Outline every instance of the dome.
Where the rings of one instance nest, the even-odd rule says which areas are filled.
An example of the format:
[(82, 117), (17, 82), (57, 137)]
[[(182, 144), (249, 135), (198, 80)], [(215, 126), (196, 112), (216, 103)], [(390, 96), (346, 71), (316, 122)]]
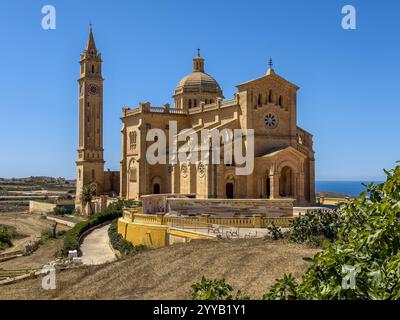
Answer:
[(222, 91), (219, 85), (215, 79), (206, 73), (204, 71), (204, 59), (200, 55), (200, 51), (197, 56), (193, 59), (193, 72), (180, 80), (175, 90), (175, 95), (183, 93), (206, 94), (210, 94), (214, 96), (222, 96)]
[(175, 94), (184, 92), (199, 93), (208, 93), (221, 94), (221, 89), (219, 85), (216, 80), (209, 75), (203, 72), (195, 71), (180, 80), (175, 90)]

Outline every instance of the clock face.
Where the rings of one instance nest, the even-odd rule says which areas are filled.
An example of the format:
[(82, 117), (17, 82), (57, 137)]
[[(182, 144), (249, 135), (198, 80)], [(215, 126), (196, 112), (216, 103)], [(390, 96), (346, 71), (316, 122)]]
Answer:
[(98, 87), (96, 85), (92, 84), (90, 85), (89, 86), (89, 93), (93, 95), (97, 95), (99, 90), (98, 91)]
[(279, 122), (278, 117), (270, 113), (268, 113), (264, 118), (264, 122), (266, 127), (270, 129), (273, 129), (277, 127)]

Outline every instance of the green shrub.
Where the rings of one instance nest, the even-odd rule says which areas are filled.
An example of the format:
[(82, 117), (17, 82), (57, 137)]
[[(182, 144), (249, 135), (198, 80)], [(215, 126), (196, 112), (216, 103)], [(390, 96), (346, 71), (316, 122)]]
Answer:
[(261, 298), (264, 300), (292, 300), (296, 299), (296, 290), (298, 286), (295, 281), (295, 278), (291, 275), (292, 274), (288, 275), (285, 274), (282, 279), (277, 280), (275, 284), (272, 287), (269, 293), (267, 293)]
[(268, 236), (267, 237), (272, 239), (275, 240), (283, 239), (284, 236), (283, 235), (282, 231), (280, 227), (275, 225), (274, 222), (266, 227), (269, 232)]
[[(301, 282), (298, 286), (292, 277), (286, 282), (280, 280), (275, 285), (272, 290), (265, 298), (272, 299), (279, 299), (284, 298), (280, 292), (289, 286), (293, 289), (293, 297), (298, 299), (400, 299), (400, 165), (391, 171), (385, 171), (387, 175), (387, 182), (376, 185), (371, 184), (367, 186), (367, 191), (349, 203), (343, 204), (336, 210), (338, 215), (344, 216), (343, 225), (339, 232), (335, 243), (324, 242), (323, 250), (310, 259), (311, 265), (303, 277)], [(349, 279), (345, 276), (349, 276), (348, 267), (354, 268), (355, 272), (354, 281), (355, 286), (351, 287), (344, 285)]]
[(41, 243), (43, 243), (48, 240), (50, 239), (54, 239), (54, 237), (53, 230), (51, 228), (47, 228), (47, 229), (42, 230), (41, 235)]
[(64, 216), (67, 212), (67, 210), (63, 207), (55, 207), (53, 210), (55, 215), (57, 215)]
[(299, 218), (292, 220), (290, 228), (290, 236), (291, 240), (300, 243), (305, 243), (312, 246), (321, 246), (322, 242), (326, 239), (330, 241), (334, 241), (337, 239), (337, 235), (340, 229), (343, 225), (344, 219), (342, 213), (338, 211), (332, 211), (322, 210), (310, 210), (306, 212), (306, 214), (299, 216)]
[(248, 300), (250, 297), (243, 295), (240, 290), (233, 297), (232, 292), (232, 288), (230, 285), (226, 284), (225, 279), (216, 279), (212, 280), (208, 279), (203, 276), (200, 282), (196, 283), (192, 285), (192, 300)]
[(123, 255), (130, 255), (138, 253), (143, 251), (147, 249), (147, 247), (143, 245), (137, 246), (135, 246), (130, 242), (126, 240), (121, 236), (123, 235), (118, 234), (118, 227), (117, 222), (118, 224), (118, 219), (115, 219), (111, 224), (109, 230), (108, 228), (108, 233), (110, 241), (111, 244), (113, 248), (117, 250)]
[(105, 222), (114, 220), (122, 216), (122, 211), (124, 207), (131, 207), (135, 205), (135, 201), (126, 201), (120, 200), (113, 203), (99, 213), (91, 216), (86, 220), (77, 223), (73, 228), (66, 232), (64, 239), (63, 249), (62, 251), (64, 255), (67, 255), (69, 250), (77, 250), (79, 247), (79, 239), (82, 234), (86, 231)]
[(10, 228), (4, 226), (0, 226), (0, 250), (6, 249), (12, 246), (12, 239), (16, 237), (16, 232)]

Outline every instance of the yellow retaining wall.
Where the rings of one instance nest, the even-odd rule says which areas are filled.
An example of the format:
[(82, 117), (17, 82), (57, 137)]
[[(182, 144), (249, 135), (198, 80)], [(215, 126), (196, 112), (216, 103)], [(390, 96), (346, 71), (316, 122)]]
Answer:
[(162, 247), (171, 244), (181, 242), (187, 242), (193, 239), (214, 239), (215, 235), (209, 235), (194, 231), (184, 230), (180, 228), (199, 229), (206, 229), (213, 225), (217, 225), (225, 227), (252, 228), (262, 228), (272, 223), (281, 227), (289, 227), (290, 223), (294, 218), (292, 217), (264, 217), (260, 215), (255, 215), (252, 217), (244, 217), (240, 218), (230, 217), (223, 218), (211, 217), (207, 214), (194, 217), (180, 217), (160, 215), (140, 214), (141, 211), (138, 207), (133, 209), (128, 209), (123, 212), (123, 217), (118, 220), (118, 233), (135, 245), (145, 245), (153, 248)]
[(134, 245), (145, 245), (152, 248), (157, 248), (166, 246), (170, 244), (181, 242), (188, 242), (194, 239), (214, 239), (214, 236), (207, 235), (184, 230), (178, 230), (167, 225), (159, 225), (136, 222), (133, 223), (122, 218), (118, 220), (118, 233), (122, 235), (126, 240), (131, 242)]
[(348, 202), (352, 200), (351, 198), (333, 198), (321, 197), (316, 201), (321, 205), (337, 205), (344, 202), (344, 203)]
[(137, 213), (136, 209), (129, 209), (124, 211), (123, 215), (124, 219), (131, 222), (149, 224), (164, 225), (188, 227), (198, 228), (202, 227), (207, 227), (207, 225), (214, 224), (230, 227), (249, 228), (262, 228), (273, 223), (278, 226), (283, 227), (289, 227), (290, 223), (296, 217), (264, 217), (261, 215), (255, 215), (251, 217), (211, 217), (207, 214), (203, 214), (199, 216), (191, 217), (181, 217), (160, 215), (140, 214)]

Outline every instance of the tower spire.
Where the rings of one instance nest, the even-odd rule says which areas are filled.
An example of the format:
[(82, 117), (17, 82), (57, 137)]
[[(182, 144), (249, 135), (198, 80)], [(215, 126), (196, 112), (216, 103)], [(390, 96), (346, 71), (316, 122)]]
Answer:
[(88, 51), (92, 50), (96, 51), (97, 50), (96, 47), (95, 40), (94, 40), (92, 24), (90, 23), (89, 31), (89, 35), (86, 47), (87, 52)]

